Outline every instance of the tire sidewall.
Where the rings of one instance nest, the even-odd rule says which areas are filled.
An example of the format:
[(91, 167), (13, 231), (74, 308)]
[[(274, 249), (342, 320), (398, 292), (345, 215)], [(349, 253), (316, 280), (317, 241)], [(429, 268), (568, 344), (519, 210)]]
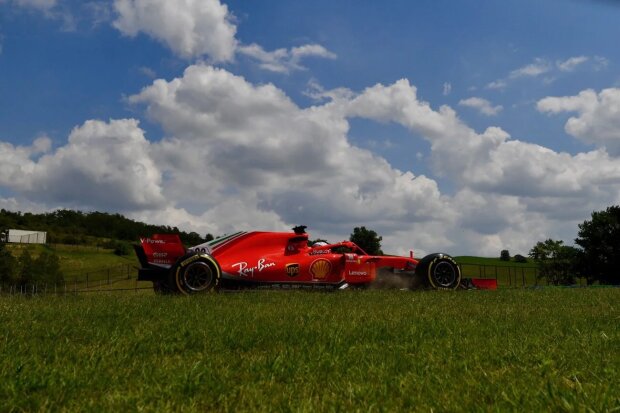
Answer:
[[(445, 255), (437, 255), (429, 262), (426, 269), (427, 275), (427, 279), (431, 287), (438, 290), (455, 290), (459, 286), (461, 279), (461, 273), (457, 263), (452, 257)], [(434, 276), (434, 272), (439, 265), (444, 263), (449, 264), (453, 271), (456, 276), (453, 282), (449, 286), (445, 286), (439, 285), (436, 281)]]
[[(202, 253), (197, 253), (193, 252), (185, 255), (179, 259), (171, 269), (169, 282), (178, 292), (185, 295), (189, 295), (211, 291), (217, 288), (219, 284), (221, 276), (221, 269), (215, 258), (208, 254)], [(196, 262), (202, 262), (208, 265), (212, 271), (213, 277), (211, 284), (201, 291), (192, 291), (186, 284), (184, 280), (185, 272), (191, 264)]]

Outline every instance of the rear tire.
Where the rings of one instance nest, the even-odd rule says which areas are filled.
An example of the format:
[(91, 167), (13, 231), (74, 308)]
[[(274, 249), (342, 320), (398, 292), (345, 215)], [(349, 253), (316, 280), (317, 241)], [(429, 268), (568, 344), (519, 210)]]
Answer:
[(170, 275), (171, 283), (179, 293), (190, 295), (212, 291), (218, 286), (221, 276), (221, 270), (216, 260), (211, 256), (207, 254), (200, 254), (192, 253), (183, 257), (172, 267)]

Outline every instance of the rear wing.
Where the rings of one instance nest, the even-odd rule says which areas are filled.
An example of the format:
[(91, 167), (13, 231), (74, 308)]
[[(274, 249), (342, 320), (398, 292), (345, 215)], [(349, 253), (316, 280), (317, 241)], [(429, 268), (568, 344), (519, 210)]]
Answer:
[(140, 246), (136, 246), (136, 253), (143, 269), (153, 266), (166, 268), (170, 268), (179, 258), (186, 254), (186, 250), (177, 234), (155, 234), (150, 237), (146, 237), (140, 238)]

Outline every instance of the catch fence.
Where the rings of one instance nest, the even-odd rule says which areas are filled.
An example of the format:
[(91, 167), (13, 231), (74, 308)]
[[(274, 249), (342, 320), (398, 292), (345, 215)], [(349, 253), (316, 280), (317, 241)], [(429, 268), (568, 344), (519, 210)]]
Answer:
[[(520, 288), (542, 286), (546, 286), (550, 285), (545, 278), (541, 278), (539, 268), (535, 266), (509, 266), (481, 264), (459, 264), (463, 278), (472, 278), (495, 279), (499, 287), (512, 288)], [(587, 286), (587, 282), (585, 278), (576, 278), (577, 286)]]
[[(139, 292), (154, 291), (151, 282), (137, 281), (137, 269), (131, 264), (123, 264), (96, 270), (66, 274), (62, 282), (54, 283), (0, 284), (0, 295), (32, 295), (55, 294), (55, 295), (130, 291)], [(469, 264), (459, 264), (463, 278), (478, 278), (495, 279), (499, 288), (524, 288), (549, 285), (545, 279), (539, 278), (540, 270), (535, 266), (512, 266)], [(586, 279), (579, 278), (577, 286), (587, 286)]]
[(130, 264), (121, 264), (115, 266), (107, 267), (100, 269), (81, 272), (73, 272), (65, 275), (63, 281), (55, 283), (45, 282), (36, 282), (17, 284), (0, 284), (0, 295), (39, 295), (50, 294), (57, 295), (121, 291), (133, 291), (148, 290), (152, 291), (152, 286), (150, 282), (141, 282), (137, 280), (137, 272), (135, 267)]

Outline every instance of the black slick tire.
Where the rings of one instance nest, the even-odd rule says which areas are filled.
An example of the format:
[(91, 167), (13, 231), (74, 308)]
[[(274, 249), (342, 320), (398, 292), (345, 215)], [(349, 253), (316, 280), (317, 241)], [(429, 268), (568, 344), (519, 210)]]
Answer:
[(461, 281), (461, 273), (458, 265), (453, 258), (446, 254), (440, 253), (425, 256), (419, 263), (416, 269), (416, 275), (425, 281), (428, 287), (438, 290), (453, 290), (457, 289)]
[(207, 254), (190, 253), (180, 258), (170, 271), (168, 283), (176, 292), (186, 295), (190, 295), (209, 292), (217, 289), (220, 282), (221, 274), (221, 269), (215, 258)]

